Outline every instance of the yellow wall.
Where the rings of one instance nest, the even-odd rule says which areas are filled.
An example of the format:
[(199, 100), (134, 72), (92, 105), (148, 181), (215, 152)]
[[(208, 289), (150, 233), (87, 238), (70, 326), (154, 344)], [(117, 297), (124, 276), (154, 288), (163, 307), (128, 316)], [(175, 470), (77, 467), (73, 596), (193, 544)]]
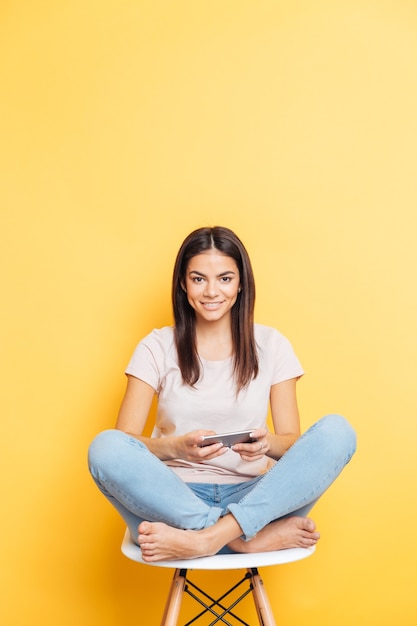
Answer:
[(0, 64), (1, 404), (1, 623), (9, 625), (158, 624), (170, 572), (131, 563), (118, 552), (124, 525), (92, 483), (86, 468), (86, 449), (95, 432), (113, 425), (125, 384), (123, 370), (137, 341), (153, 327), (171, 323), (169, 291), (172, 264), (179, 242), (194, 227), (219, 223), (235, 229), (249, 249), (258, 278), (257, 321), (276, 326), (291, 339), (308, 373), (299, 386), (303, 428), (332, 410), (346, 415), (358, 430), (359, 448), (354, 460), (313, 513), (323, 536), (315, 556), (302, 563), (263, 571), (275, 610), (287, 626), (415, 625), (417, 618), (415, 586), (416, 539), (416, 324), (417, 6), (413, 0), (49, 0), (9, 0), (0, 6)]

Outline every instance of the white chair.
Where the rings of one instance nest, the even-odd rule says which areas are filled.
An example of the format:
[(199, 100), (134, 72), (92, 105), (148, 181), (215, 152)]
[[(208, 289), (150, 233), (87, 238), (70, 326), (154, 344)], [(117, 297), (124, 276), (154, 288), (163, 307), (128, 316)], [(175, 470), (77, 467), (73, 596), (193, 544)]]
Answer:
[[(147, 563), (142, 559), (141, 550), (132, 540), (129, 530), (127, 528), (121, 547), (122, 553), (131, 560), (147, 565), (170, 568), (175, 570), (162, 619), (161, 626), (176, 626), (181, 606), (184, 591), (202, 606), (203, 610), (184, 626), (188, 626), (207, 613), (211, 613), (214, 619), (210, 624), (211, 626), (220, 622), (231, 626), (230, 622), (226, 620), (225, 616), (233, 618), (244, 626), (251, 626), (233, 612), (234, 607), (247, 595), (252, 592), (260, 626), (277, 626), (274, 618), (263, 581), (258, 572), (258, 567), (277, 565), (293, 562), (306, 558), (314, 553), (316, 547), (308, 548), (295, 548), (269, 552), (249, 554), (223, 554), (186, 560), (174, 561), (162, 561), (154, 563)], [(188, 570), (238, 570), (247, 569), (246, 575), (216, 600), (192, 583), (188, 577)], [(233, 591), (246, 582), (248, 586), (239, 597), (228, 606), (224, 606), (223, 601)]]

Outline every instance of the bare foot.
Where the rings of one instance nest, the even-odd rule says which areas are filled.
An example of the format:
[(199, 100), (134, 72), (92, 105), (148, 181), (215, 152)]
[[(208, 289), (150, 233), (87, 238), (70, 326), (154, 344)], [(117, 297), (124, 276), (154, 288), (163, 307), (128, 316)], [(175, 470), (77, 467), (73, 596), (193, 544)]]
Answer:
[(211, 543), (206, 531), (185, 530), (174, 528), (159, 522), (151, 522), (143, 521), (138, 528), (138, 542), (141, 548), (143, 559), (148, 562), (166, 560), (189, 559), (213, 554), (217, 551), (217, 547), (211, 547)]
[(309, 518), (297, 517), (289, 517), (272, 522), (261, 530), (253, 539), (246, 541), (239, 538), (228, 543), (228, 546), (235, 551), (249, 553), (271, 551), (292, 548), (307, 548), (315, 545), (321, 536), (316, 531), (315, 522)]
[(319, 538), (319, 533), (315, 531), (315, 523), (310, 518), (292, 517), (283, 519), (273, 522), (264, 528), (251, 541), (245, 541), (240, 538), (242, 531), (233, 516), (229, 514), (220, 519), (212, 526), (199, 530), (188, 530), (178, 529), (159, 522), (142, 521), (138, 528), (138, 542), (141, 548), (143, 559), (147, 562), (155, 562), (165, 560), (176, 560), (189, 559), (216, 554), (226, 544), (235, 551), (247, 553), (270, 551), (298, 547), (306, 548), (315, 545)]

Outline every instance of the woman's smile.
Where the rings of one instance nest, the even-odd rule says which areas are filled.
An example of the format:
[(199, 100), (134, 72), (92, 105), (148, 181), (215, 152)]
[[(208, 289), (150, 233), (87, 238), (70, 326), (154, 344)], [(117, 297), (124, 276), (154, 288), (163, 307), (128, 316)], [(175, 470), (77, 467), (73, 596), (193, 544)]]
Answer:
[(218, 308), (222, 305), (224, 301), (222, 302), (201, 302), (201, 303), (205, 308), (213, 310)]

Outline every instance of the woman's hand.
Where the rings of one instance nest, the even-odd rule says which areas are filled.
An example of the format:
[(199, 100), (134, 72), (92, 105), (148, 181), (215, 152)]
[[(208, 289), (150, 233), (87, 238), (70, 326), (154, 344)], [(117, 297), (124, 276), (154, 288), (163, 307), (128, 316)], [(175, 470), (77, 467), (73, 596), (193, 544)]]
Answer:
[(265, 429), (254, 429), (251, 433), (251, 435), (258, 440), (252, 443), (242, 443), (236, 444), (230, 449), (239, 454), (244, 461), (249, 461), (249, 462), (258, 460), (268, 453), (270, 447), (268, 439), (268, 431)]
[(229, 449), (221, 443), (215, 443), (210, 445), (202, 446), (201, 445), (204, 436), (217, 434), (213, 431), (203, 430), (196, 430), (181, 436), (177, 437), (176, 445), (177, 457), (191, 462), (198, 463), (204, 461), (213, 459), (224, 454)]

